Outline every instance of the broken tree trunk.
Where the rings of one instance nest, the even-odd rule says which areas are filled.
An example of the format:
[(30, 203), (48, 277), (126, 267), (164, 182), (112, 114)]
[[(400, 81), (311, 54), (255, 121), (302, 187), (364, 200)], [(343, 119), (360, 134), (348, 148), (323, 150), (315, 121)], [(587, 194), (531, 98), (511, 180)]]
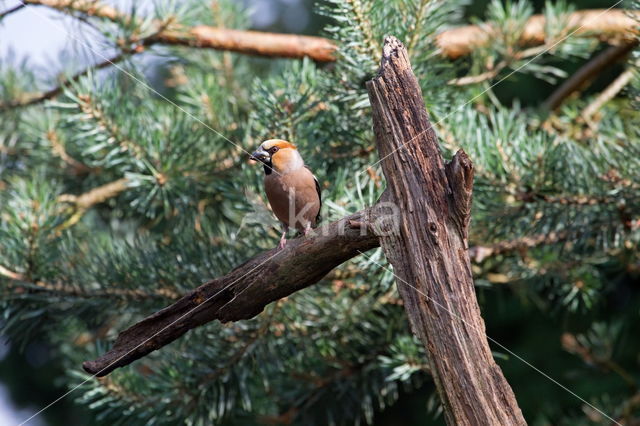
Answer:
[(412, 71), (406, 49), (395, 37), (387, 37), (384, 44), (382, 61), (378, 75), (367, 83), (373, 114), (374, 130), (391, 201), (397, 204), (400, 217), (397, 231), (380, 237), (380, 243), (396, 274), (398, 288), (414, 333), (421, 339), (427, 351), (432, 374), (442, 401), (447, 422), (452, 425), (521, 425), (526, 424), (512, 391), (492, 356), (485, 332), (485, 327), (476, 298), (468, 253), (467, 235), (470, 213), (473, 173), (472, 164), (464, 152), (459, 150), (450, 163), (444, 164), (433, 128), (430, 123), (418, 82)]

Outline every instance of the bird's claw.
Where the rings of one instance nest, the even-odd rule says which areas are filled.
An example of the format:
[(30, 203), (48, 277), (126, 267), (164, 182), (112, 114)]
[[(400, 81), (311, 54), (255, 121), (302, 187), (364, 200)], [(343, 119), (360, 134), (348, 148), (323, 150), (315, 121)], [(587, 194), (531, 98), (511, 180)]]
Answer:
[(279, 242), (278, 247), (279, 251), (280, 250), (284, 249), (287, 243), (287, 241), (284, 235), (283, 235)]

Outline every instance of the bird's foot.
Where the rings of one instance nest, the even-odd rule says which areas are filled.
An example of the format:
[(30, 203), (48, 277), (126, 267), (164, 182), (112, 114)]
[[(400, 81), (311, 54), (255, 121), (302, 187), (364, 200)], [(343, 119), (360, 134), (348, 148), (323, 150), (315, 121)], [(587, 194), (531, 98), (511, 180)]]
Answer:
[(286, 237), (287, 236), (283, 234), (283, 235), (280, 240), (278, 245), (278, 249), (280, 250), (284, 249), (287, 243)]

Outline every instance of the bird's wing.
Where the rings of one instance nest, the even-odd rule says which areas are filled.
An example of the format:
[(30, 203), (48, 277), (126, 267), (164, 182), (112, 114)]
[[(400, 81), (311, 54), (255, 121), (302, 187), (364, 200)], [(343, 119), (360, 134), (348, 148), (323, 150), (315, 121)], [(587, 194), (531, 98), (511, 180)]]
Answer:
[[(321, 193), (321, 188), (318, 180), (316, 176), (312, 173), (313, 178), (314, 178), (316, 190), (318, 195), (319, 204), (319, 208), (318, 213), (316, 217), (316, 225), (318, 224), (321, 219), (322, 198)], [(306, 167), (310, 172), (311, 170), (309, 167), (305, 165), (305, 169)]]

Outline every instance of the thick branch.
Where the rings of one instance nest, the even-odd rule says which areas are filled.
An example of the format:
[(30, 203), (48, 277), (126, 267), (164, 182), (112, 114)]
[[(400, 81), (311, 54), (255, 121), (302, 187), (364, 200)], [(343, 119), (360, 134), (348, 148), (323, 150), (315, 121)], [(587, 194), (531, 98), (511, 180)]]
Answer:
[[(634, 13), (637, 19), (640, 14), (636, 11), (627, 11), (619, 9), (607, 10), (587, 10), (574, 12), (569, 15), (566, 22), (566, 26), (569, 32), (579, 28), (573, 36), (588, 37), (596, 37), (603, 40), (623, 40), (629, 43), (634, 42), (634, 34), (638, 34), (638, 23), (630, 15)], [(495, 31), (489, 24), (465, 26), (445, 31), (437, 35), (437, 43), (443, 54), (452, 59), (470, 54), (472, 51), (489, 43)], [(544, 15), (533, 15), (526, 23), (519, 42), (522, 45), (539, 45), (544, 43), (546, 38), (545, 26), (546, 20)]]
[(308, 57), (319, 62), (330, 62), (335, 61), (335, 44), (329, 40), (321, 37), (290, 34), (281, 34), (264, 32), (236, 30), (206, 26), (197, 26), (186, 31), (165, 31), (155, 36), (153, 41), (164, 44), (171, 44), (214, 49), (268, 57), (295, 58)]
[(126, 365), (170, 343), (191, 329), (217, 319), (223, 322), (252, 318), (261, 312), (265, 306), (319, 281), (332, 269), (362, 252), (378, 246), (378, 238), (364, 229), (350, 227), (349, 221), (371, 221), (371, 208), (316, 229), (313, 236), (291, 240), (284, 250), (273, 249), (256, 256), (224, 276), (206, 283), (186, 295), (174, 304), (152, 315), (119, 334), (113, 348), (98, 359), (83, 363), (84, 369), (89, 373), (103, 376), (118, 368)]
[(381, 236), (380, 243), (387, 257), (394, 267), (398, 288), (413, 330), (423, 343), (428, 355), (431, 372), (443, 405), (447, 423), (453, 425), (521, 425), (525, 422), (512, 391), (492, 356), (475, 294), (467, 246), (467, 230), (469, 222), (473, 169), (469, 158), (461, 150), (446, 166), (442, 158), (435, 133), (429, 120), (419, 83), (413, 73), (405, 47), (395, 37), (386, 37), (379, 76), (366, 83), (372, 107), (376, 141), (391, 200), (399, 207), (398, 230)]

